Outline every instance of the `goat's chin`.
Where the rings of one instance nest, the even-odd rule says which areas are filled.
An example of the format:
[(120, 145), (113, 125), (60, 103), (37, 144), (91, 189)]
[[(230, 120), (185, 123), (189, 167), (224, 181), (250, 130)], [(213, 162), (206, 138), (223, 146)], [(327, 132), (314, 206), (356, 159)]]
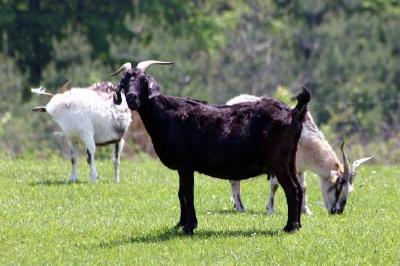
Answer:
[(139, 106), (139, 103), (137, 102), (127, 102), (128, 106), (130, 110), (134, 111), (138, 110)]

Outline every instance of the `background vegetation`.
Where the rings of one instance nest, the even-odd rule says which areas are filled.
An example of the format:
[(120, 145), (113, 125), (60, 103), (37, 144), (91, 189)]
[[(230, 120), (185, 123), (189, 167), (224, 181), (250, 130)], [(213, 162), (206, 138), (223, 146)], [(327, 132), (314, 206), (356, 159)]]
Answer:
[[(66, 142), (52, 133), (58, 129), (46, 115), (30, 114), (30, 107), (44, 103), (44, 99), (32, 96), (29, 88), (43, 84), (52, 92), (67, 79), (72, 80), (72, 86), (85, 86), (91, 83), (110, 79), (107, 74), (126, 61), (136, 62), (147, 59), (173, 60), (177, 62), (174, 67), (155, 67), (150, 70), (161, 84), (166, 94), (204, 99), (214, 103), (221, 103), (238, 94), (274, 95), (288, 101), (302, 85), (308, 85), (313, 95), (311, 110), (320, 127), (335, 147), (344, 137), (348, 140), (352, 158), (363, 155), (376, 154), (378, 163), (399, 163), (400, 157), (400, 0), (335, 0), (331, 1), (313, 0), (193, 0), (189, 1), (169, 0), (135, 0), (103, 1), (85, 0), (63, 1), (39, 0), (0, 0), (0, 152), (13, 156), (38, 156), (47, 157), (56, 150), (62, 152)], [(140, 149), (151, 151), (151, 146), (137, 122), (135, 131), (131, 130), (132, 143), (126, 148), (129, 155)]]

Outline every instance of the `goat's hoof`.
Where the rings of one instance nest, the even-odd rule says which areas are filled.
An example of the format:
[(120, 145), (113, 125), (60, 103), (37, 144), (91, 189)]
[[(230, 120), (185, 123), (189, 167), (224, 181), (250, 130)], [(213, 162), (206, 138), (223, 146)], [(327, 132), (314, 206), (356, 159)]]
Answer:
[(233, 208), (238, 212), (242, 213), (246, 211), (244, 207), (245, 206), (238, 206), (234, 205)]
[(186, 224), (183, 228), (183, 231), (185, 235), (189, 236), (193, 235), (193, 232), (195, 228), (191, 226), (187, 225)]
[(283, 229), (286, 233), (292, 233), (298, 231), (301, 227), (301, 225), (297, 222), (290, 222), (292, 223), (288, 223)]
[(176, 229), (181, 228), (179, 227), (184, 227), (186, 223), (181, 221), (180, 221), (173, 227)]
[(303, 209), (302, 207), (301, 213), (307, 215), (308, 216), (312, 216), (313, 214), (309, 208), (307, 207)]
[(274, 216), (275, 211), (272, 207), (272, 209), (270, 208), (266, 208), (267, 212), (267, 214), (272, 216), (273, 214)]

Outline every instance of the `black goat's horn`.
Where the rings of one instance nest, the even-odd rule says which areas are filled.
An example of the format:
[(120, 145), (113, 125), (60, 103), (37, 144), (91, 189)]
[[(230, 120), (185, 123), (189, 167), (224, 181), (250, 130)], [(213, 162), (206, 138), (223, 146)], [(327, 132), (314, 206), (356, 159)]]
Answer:
[(163, 61), (149, 60), (147, 61), (143, 61), (139, 63), (138, 64), (136, 68), (140, 69), (144, 71), (150, 66), (154, 64), (168, 65), (173, 64), (176, 62)]
[(123, 71), (125, 71), (125, 72), (131, 69), (132, 69), (131, 63), (127, 62), (128, 63), (123, 64), (118, 70), (110, 74), (110, 76), (113, 76), (118, 74)]

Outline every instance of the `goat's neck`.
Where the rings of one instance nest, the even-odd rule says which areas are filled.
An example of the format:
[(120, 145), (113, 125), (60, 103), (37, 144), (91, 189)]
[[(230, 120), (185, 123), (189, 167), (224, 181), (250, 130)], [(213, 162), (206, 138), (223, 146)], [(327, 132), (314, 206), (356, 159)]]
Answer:
[(297, 155), (298, 168), (300, 172), (308, 169), (315, 173), (319, 175), (321, 179), (330, 182), (336, 182), (336, 177), (331, 175), (332, 171), (339, 173), (343, 173), (343, 167), (336, 154), (331, 147), (327, 141), (323, 138), (312, 136), (307, 136), (307, 129), (305, 129), (304, 133), (303, 131), (299, 143), (299, 147)]
[(166, 110), (168, 109), (165, 104), (165, 98), (162, 94), (146, 101), (139, 109), (138, 112), (147, 131), (152, 139), (154, 145), (160, 139), (156, 137), (161, 135), (165, 133), (163, 131), (167, 130), (167, 125), (164, 124), (168, 122), (164, 118)]

